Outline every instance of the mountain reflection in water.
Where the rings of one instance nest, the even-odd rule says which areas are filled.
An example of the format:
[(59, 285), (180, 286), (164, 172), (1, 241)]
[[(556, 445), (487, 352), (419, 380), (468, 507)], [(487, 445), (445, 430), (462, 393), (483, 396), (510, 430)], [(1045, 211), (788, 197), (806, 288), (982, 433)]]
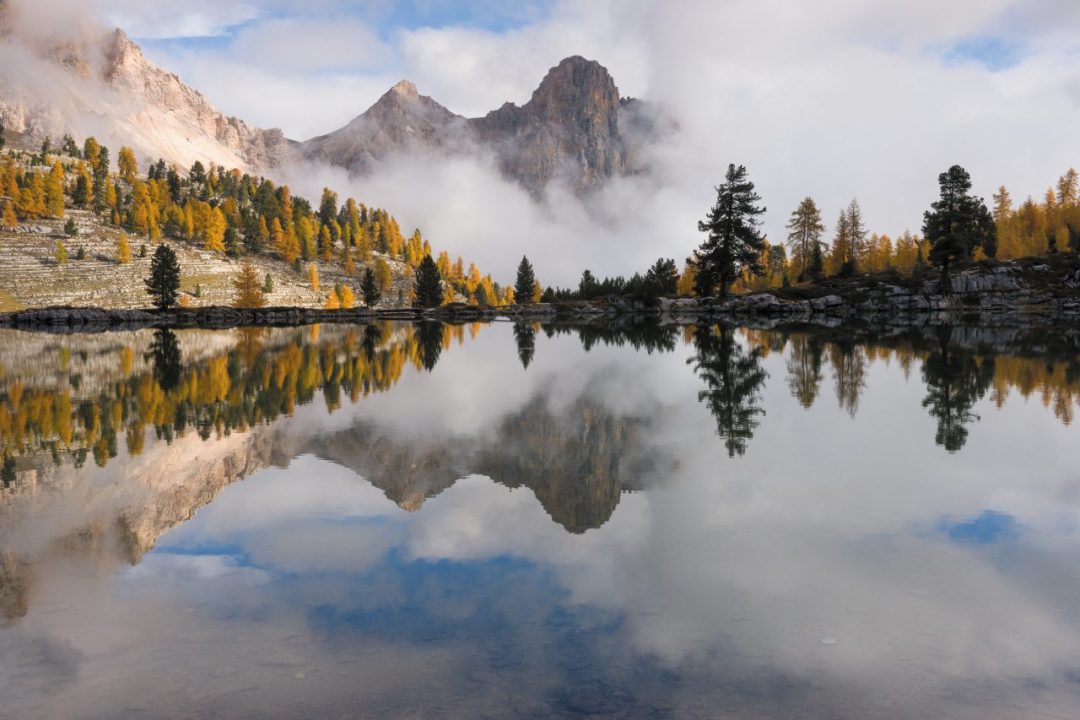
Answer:
[(436, 717), (601, 715), (619, 717), (1017, 717), (1067, 717), (1080, 710), (1080, 577), (1072, 571), (1080, 481), (1072, 419), (1080, 393), (1080, 334), (956, 326), (904, 330), (516, 324), (456, 326), (431, 322), (289, 329), (164, 330), (64, 336), (0, 331), (0, 623), (0, 717)]

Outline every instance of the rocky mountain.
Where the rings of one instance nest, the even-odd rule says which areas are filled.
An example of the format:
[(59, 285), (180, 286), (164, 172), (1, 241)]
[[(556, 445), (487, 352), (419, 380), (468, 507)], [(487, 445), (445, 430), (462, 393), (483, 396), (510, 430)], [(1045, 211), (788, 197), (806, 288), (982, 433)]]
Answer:
[(480, 118), (469, 119), (455, 114), (428, 97), (420, 95), (412, 83), (400, 82), (372, 107), (342, 129), (301, 144), (300, 151), (306, 158), (326, 161), (361, 175), (371, 170), (375, 162), (398, 154), (422, 152), (492, 152), (504, 174), (538, 195), (551, 180), (562, 179), (581, 192), (595, 188), (610, 178), (642, 171), (640, 148), (664, 126), (650, 107), (639, 101), (621, 98), (611, 74), (597, 62), (576, 56), (565, 59), (550, 70), (525, 106), (508, 103)]
[(68, 132), (78, 139), (93, 134), (111, 146), (128, 145), (147, 158), (162, 157), (186, 167), (196, 160), (255, 170), (266, 170), (286, 160), (290, 145), (280, 130), (261, 130), (216, 110), (203, 95), (182, 82), (180, 78), (150, 62), (122, 30), (106, 31), (97, 27), (61, 28), (44, 35), (26, 14), (26, 5), (0, 0), (0, 120), (8, 132), (24, 137), (28, 143), (38, 143), (47, 135), (57, 139)]
[(503, 173), (538, 196), (551, 181), (561, 179), (580, 192), (594, 189), (608, 179), (644, 170), (641, 150), (659, 132), (672, 126), (645, 103), (621, 98), (612, 76), (601, 64), (578, 56), (567, 58), (549, 71), (529, 101), (520, 107), (510, 102), (480, 118), (463, 118), (420, 92), (407, 80), (393, 87), (368, 110), (338, 131), (300, 143), (288, 141), (280, 130), (257, 128), (220, 112), (202, 95), (176, 76), (149, 61), (124, 32), (91, 26), (42, 28), (41, 11), (28, 1), (0, 0), (0, 119), (9, 134), (29, 146), (70, 133), (78, 141), (92, 134), (112, 147), (131, 146), (144, 160), (162, 157), (185, 168), (196, 160), (265, 173), (295, 158), (329, 162), (360, 176), (372, 172), (378, 162), (403, 154), (483, 153), (491, 155)]

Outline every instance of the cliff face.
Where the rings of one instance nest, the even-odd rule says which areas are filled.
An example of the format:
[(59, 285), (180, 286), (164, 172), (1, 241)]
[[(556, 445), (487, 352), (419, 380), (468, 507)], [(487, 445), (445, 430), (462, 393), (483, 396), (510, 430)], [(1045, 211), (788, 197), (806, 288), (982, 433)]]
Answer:
[(30, 142), (38, 143), (47, 135), (55, 139), (69, 133), (78, 139), (93, 134), (110, 146), (129, 145), (146, 160), (161, 157), (186, 167), (196, 160), (258, 171), (275, 166), (285, 160), (290, 146), (280, 130), (261, 130), (216, 110), (204, 96), (145, 58), (140, 48), (121, 31), (106, 32), (98, 28), (85, 28), (63, 35), (45, 36), (30, 30), (17, 5), (0, 0), (0, 120), (10, 132), (27, 136)]
[(481, 118), (467, 119), (454, 114), (428, 97), (419, 95), (412, 83), (400, 83), (370, 109), (344, 128), (300, 145), (305, 157), (324, 160), (359, 174), (369, 171), (373, 162), (398, 154), (422, 152), (469, 152), (477, 149), (493, 153), (503, 173), (533, 193), (539, 195), (550, 181), (561, 178), (577, 191), (589, 191), (610, 178), (639, 171), (634, 146), (655, 133), (656, 125), (643, 121), (642, 103), (622, 99), (610, 73), (599, 63), (577, 56), (566, 59), (550, 70), (528, 103), (520, 107), (509, 103)]

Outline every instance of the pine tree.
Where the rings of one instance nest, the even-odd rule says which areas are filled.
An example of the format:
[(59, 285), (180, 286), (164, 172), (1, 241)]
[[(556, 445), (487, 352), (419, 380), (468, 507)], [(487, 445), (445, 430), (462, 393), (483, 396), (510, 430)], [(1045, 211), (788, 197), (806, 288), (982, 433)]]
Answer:
[(65, 265), (68, 261), (68, 254), (65, 246), (62, 240), (58, 240), (55, 250), (55, 259), (59, 265)]
[(814, 276), (815, 256), (821, 258), (821, 237), (825, 230), (818, 207), (812, 198), (806, 196), (792, 215), (786, 227), (789, 231), (787, 242), (791, 249), (792, 263), (798, 271), (799, 280)]
[(757, 275), (762, 271), (759, 262), (765, 239), (761, 234), (759, 217), (766, 209), (758, 205), (761, 198), (754, 190), (754, 184), (750, 181), (745, 167), (730, 164), (724, 182), (717, 189), (717, 201), (704, 221), (699, 222), (699, 231), (708, 233), (708, 237), (694, 253), (696, 272), (696, 290), (699, 295), (709, 295), (717, 291), (724, 297), (739, 274), (744, 271)]
[(234, 306), (238, 308), (253, 309), (264, 307), (267, 302), (255, 268), (250, 261), (244, 261), (240, 271), (233, 284), (236, 292), (234, 302)]
[(273, 279), (270, 273), (266, 273), (262, 288), (262, 289), (265, 294), (271, 294), (274, 290), (274, 284)]
[(126, 264), (130, 262), (131, 258), (131, 251), (127, 234), (121, 233), (117, 239), (116, 248), (116, 261), (120, 264)]
[(536, 281), (533, 268), (527, 257), (523, 256), (518, 266), (516, 280), (514, 289), (515, 299), (518, 304), (528, 304), (532, 302), (533, 289)]
[(430, 254), (426, 254), (417, 268), (415, 282), (415, 297), (414, 306), (422, 308), (432, 308), (440, 306), (443, 300), (443, 291), (441, 278), (437, 267)]
[(996, 256), (996, 231), (993, 218), (981, 199), (969, 195), (972, 184), (970, 176), (966, 170), (957, 165), (939, 175), (940, 197), (924, 215), (923, 234), (931, 246), (930, 261), (942, 268), (941, 284), (942, 292), (948, 293), (951, 288), (949, 273), (950, 264), (956, 261), (970, 259), (976, 249), (981, 247), (988, 257)]
[(366, 267), (362, 281), (361, 288), (365, 304), (368, 308), (372, 308), (376, 306), (380, 299), (382, 294), (374, 272), (371, 267)]
[(165, 309), (175, 306), (179, 296), (180, 284), (180, 266), (175, 252), (166, 244), (162, 244), (157, 249), (151, 259), (151, 276), (145, 280), (145, 285), (155, 307)]

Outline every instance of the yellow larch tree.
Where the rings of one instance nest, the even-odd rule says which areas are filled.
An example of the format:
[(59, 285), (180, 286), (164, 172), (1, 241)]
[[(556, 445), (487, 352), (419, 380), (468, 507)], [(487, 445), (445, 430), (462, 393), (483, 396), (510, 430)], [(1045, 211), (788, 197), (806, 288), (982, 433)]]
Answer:
[(45, 194), (45, 210), (50, 217), (57, 218), (64, 218), (64, 183), (65, 179), (63, 166), (57, 160), (53, 165), (46, 181), (44, 190)]
[(116, 261), (120, 264), (126, 264), (130, 262), (131, 258), (131, 253), (128, 236), (124, 233), (122, 233), (117, 237), (115, 256), (116, 254)]
[(238, 308), (252, 309), (264, 307), (267, 303), (257, 271), (250, 261), (245, 261), (242, 266), (240, 272), (233, 283), (236, 293), (233, 305)]

